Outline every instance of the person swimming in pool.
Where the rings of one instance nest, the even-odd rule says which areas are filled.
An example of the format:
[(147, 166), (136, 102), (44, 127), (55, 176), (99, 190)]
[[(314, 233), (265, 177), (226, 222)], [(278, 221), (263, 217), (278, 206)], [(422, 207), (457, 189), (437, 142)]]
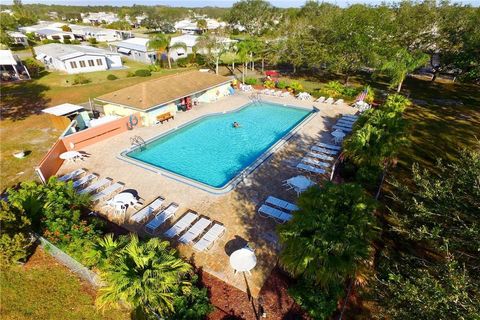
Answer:
[(235, 121), (233, 124), (234, 129), (235, 128), (239, 128), (240, 126), (240, 124), (239, 123)]

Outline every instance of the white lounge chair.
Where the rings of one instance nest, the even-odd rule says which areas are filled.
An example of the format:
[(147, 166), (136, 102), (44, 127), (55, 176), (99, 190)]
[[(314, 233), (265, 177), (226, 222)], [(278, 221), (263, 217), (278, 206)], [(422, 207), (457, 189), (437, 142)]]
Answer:
[(355, 123), (357, 120), (358, 119), (353, 119), (348, 117), (342, 116), (344, 117), (339, 118), (339, 121), (347, 122), (351, 123)]
[(325, 103), (328, 104), (333, 104), (334, 100), (332, 97), (329, 97), (326, 101), (325, 99)]
[(340, 151), (341, 149), (341, 147), (325, 143), (320, 142), (316, 144), (317, 146), (329, 149), (334, 150)]
[(351, 127), (349, 128), (353, 127), (354, 123), (355, 122), (349, 122), (342, 120), (338, 120), (336, 123), (336, 125), (344, 126), (347, 127)]
[(108, 178), (104, 178), (100, 180), (99, 180), (83, 189), (78, 192), (79, 194), (83, 194), (90, 193), (94, 192), (100, 189), (109, 185), (112, 181), (112, 180)]
[(298, 163), (300, 164), (297, 164), (296, 168), (307, 171), (313, 173), (318, 174), (322, 174), (326, 173), (326, 171), (322, 169), (312, 166), (302, 163)]
[(265, 204), (263, 204), (258, 210), (259, 214), (264, 217), (269, 217), (274, 219), (282, 223), (291, 220), (293, 216), (289, 213), (283, 211), (272, 207)]
[(294, 211), (299, 210), (299, 207), (294, 204), (291, 203), (281, 199), (271, 196), (270, 196), (266, 199), (265, 203), (270, 204), (289, 211)]
[(171, 203), (167, 208), (163, 210), (153, 219), (145, 226), (145, 231), (150, 234), (152, 234), (164, 223), (169, 219), (174, 216), (179, 207), (179, 205), (175, 203)]
[(338, 99), (334, 104), (338, 105), (344, 103), (344, 100), (342, 99)]
[(347, 132), (351, 132), (352, 130), (352, 128), (338, 125), (334, 125), (333, 128), (334, 129), (336, 129)]
[(169, 229), (163, 234), (168, 238), (172, 238), (184, 231), (187, 228), (198, 218), (198, 215), (192, 212), (189, 212), (181, 218)]
[(193, 247), (195, 251), (202, 251), (210, 249), (213, 245), (215, 241), (216, 241), (224, 234), (226, 229), (223, 225), (215, 223), (201, 238)]
[(316, 101), (315, 99), (315, 102), (321, 103), (325, 102), (326, 98), (322, 96), (323, 97), (319, 97)]
[(81, 176), (86, 172), (84, 169), (80, 168), (58, 178), (57, 180), (64, 182), (77, 178)]
[(93, 173), (91, 174), (89, 174), (73, 182), (73, 187), (76, 189), (98, 178), (98, 175), (97, 175)]
[(335, 158), (321, 153), (309, 152), (305, 155), (311, 157), (328, 161), (333, 161), (334, 159)]
[(284, 92), (282, 92), (281, 97), (290, 97), (291, 96), (290, 92), (286, 91)]
[(327, 168), (331, 168), (331, 163), (323, 162), (313, 158), (305, 157), (300, 161), (306, 164), (316, 165), (317, 166)]
[(337, 155), (338, 153), (338, 151), (324, 148), (315, 146), (314, 146), (310, 149), (313, 151), (314, 151), (330, 155)]
[(140, 223), (146, 219), (150, 216), (155, 212), (160, 209), (165, 199), (161, 197), (159, 197), (146, 206), (132, 215), (130, 218), (130, 222)]
[(104, 189), (99, 192), (95, 194), (91, 197), (91, 201), (94, 202), (99, 201), (107, 197), (108, 197), (124, 188), (124, 184), (119, 182), (117, 182), (113, 184)]
[(189, 228), (179, 239), (179, 241), (185, 244), (187, 244), (198, 238), (198, 236), (204, 232), (207, 227), (211, 225), (212, 221), (210, 219), (202, 217)]

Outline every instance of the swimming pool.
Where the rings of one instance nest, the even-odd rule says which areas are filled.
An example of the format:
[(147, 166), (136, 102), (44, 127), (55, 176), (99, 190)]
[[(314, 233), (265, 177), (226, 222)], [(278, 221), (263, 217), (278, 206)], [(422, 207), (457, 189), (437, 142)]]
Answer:
[[(193, 181), (217, 190), (225, 189), (236, 177), (254, 164), (267, 151), (271, 149), (309, 116), (313, 110), (282, 105), (266, 102), (258, 102), (248, 104), (232, 112), (205, 116), (181, 127), (154, 138), (147, 142), (146, 148), (142, 150), (138, 148), (124, 153), (126, 157), (137, 160), (148, 165), (187, 179), (187, 183)], [(241, 127), (233, 128), (233, 122), (238, 122)]]

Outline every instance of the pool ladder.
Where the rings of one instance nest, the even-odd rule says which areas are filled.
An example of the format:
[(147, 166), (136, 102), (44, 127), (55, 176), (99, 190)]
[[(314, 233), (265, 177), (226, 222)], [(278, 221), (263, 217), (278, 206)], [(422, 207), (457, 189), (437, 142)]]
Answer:
[(146, 148), (146, 142), (139, 136), (137, 135), (130, 138), (131, 146), (132, 148), (137, 147), (141, 148), (139, 149), (141, 150), (145, 150)]
[(256, 93), (252, 93), (249, 97), (249, 98), (252, 103), (256, 103), (261, 101), (261, 97), (260, 94)]

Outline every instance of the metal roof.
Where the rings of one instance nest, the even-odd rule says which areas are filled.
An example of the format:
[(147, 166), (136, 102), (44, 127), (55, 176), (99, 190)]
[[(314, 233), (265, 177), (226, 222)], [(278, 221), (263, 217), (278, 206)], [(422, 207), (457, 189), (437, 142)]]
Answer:
[(9, 50), (0, 50), (0, 65), (16, 65), (17, 63), (11, 51)]
[(88, 54), (89, 55), (96, 55), (100, 56), (111, 55), (119, 55), (116, 53), (112, 52), (102, 49), (84, 45), (80, 45), (58, 44), (53, 43), (35, 47), (34, 49), (37, 56), (38, 57), (42, 55), (61, 60), (63, 61), (69, 59)]
[(63, 104), (48, 108), (42, 110), (42, 112), (50, 114), (57, 116), (63, 116), (83, 109), (85, 108), (81, 106), (68, 103)]
[(145, 38), (132, 38), (117, 43), (114, 45), (120, 48), (125, 48), (137, 51), (145, 52), (153, 50), (148, 49), (148, 45), (149, 39)]

